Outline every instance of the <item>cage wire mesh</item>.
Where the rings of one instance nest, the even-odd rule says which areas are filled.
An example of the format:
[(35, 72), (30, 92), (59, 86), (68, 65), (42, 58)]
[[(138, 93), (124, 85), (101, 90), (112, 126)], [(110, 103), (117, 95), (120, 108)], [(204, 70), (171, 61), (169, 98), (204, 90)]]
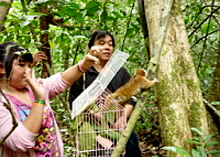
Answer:
[(97, 78), (83, 91), (72, 103), (72, 117), (76, 126), (76, 135), (75, 139), (77, 148), (75, 156), (85, 157), (90, 156), (104, 156), (110, 156), (117, 143), (119, 139), (120, 133), (123, 130), (126, 123), (126, 116), (124, 112), (123, 107), (119, 105), (116, 101), (112, 101), (108, 103), (105, 103), (105, 99), (111, 92), (105, 89), (112, 79), (129, 56), (127, 53), (122, 52), (116, 49), (108, 62), (99, 74)]
[[(93, 104), (92, 103), (88, 109), (81, 114), (76, 117), (77, 132), (76, 133), (76, 144), (77, 148), (76, 152), (76, 156), (83, 157), (104, 157), (111, 156), (111, 154), (118, 142), (120, 136), (120, 132), (124, 129), (126, 122), (126, 116), (122, 106), (113, 100), (107, 103), (105, 102), (105, 98), (112, 93), (108, 90), (105, 90), (102, 94), (98, 96), (97, 100)], [(125, 151), (120, 155), (124, 156)]]
[(97, 77), (84, 91), (84, 92), (79, 95), (72, 103), (72, 117), (73, 119), (78, 115), (82, 113), (94, 99), (95, 99), (105, 90), (107, 86), (118, 71), (124, 63), (129, 56), (129, 54), (122, 52), (116, 49), (110, 59), (102, 70)]

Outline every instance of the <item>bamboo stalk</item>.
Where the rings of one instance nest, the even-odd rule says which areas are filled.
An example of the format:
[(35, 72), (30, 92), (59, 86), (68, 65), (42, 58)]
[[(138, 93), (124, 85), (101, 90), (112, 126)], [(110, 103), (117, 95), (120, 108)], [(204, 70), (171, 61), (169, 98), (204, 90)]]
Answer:
[(112, 153), (111, 157), (119, 157), (120, 155), (123, 151), (132, 132), (139, 117), (139, 116), (141, 113), (143, 107), (142, 107), (145, 103), (147, 100), (147, 98), (145, 98), (144, 101), (139, 100), (136, 105), (131, 115), (126, 127), (122, 132), (121, 134), (118, 142), (117, 145)]

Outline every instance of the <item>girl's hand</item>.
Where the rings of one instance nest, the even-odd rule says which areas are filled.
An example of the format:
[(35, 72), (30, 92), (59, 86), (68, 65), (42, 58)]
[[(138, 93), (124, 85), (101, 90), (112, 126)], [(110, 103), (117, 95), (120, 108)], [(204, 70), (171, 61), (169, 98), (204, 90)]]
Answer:
[(45, 100), (45, 94), (43, 86), (42, 81), (38, 81), (38, 83), (35, 77), (35, 73), (33, 69), (32, 73), (28, 72), (26, 72), (26, 75), (27, 81), (31, 88), (34, 94), (35, 98), (35, 99), (44, 100)]

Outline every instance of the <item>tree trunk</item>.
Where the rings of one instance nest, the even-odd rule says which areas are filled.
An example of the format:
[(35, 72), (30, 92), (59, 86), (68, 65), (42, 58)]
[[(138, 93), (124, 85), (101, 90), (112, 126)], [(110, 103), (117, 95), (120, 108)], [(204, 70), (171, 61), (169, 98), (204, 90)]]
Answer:
[(0, 8), (0, 30), (1, 32), (4, 28), (4, 22), (9, 11), (12, 1), (13, 0), (1, 0), (2, 5), (1, 3)]
[[(217, 51), (218, 56), (217, 63), (215, 68), (214, 77), (209, 93), (209, 98), (208, 98), (210, 102), (213, 101), (220, 101), (220, 93), (219, 95), (220, 91), (220, 40), (219, 38), (218, 53)], [(218, 109), (220, 109), (219, 107)]]
[[(51, 66), (51, 57), (50, 53), (49, 36), (49, 32), (48, 34), (49, 26), (49, 21), (51, 21), (47, 18), (52, 18), (46, 15), (40, 17), (40, 25), (41, 33), (40, 40), (42, 44), (41, 49), (41, 51), (45, 52), (46, 56), (47, 56), (49, 65)], [(38, 11), (45, 14), (48, 14), (48, 11), (47, 4), (42, 4), (41, 9)], [(49, 76), (49, 74), (47, 70), (47, 68), (44, 63), (42, 73), (42, 77), (45, 78)]]
[[(189, 145), (185, 145), (185, 140), (192, 139), (192, 134), (190, 130), (191, 127), (202, 128), (205, 133), (208, 133), (208, 128), (205, 105), (204, 106), (198, 79), (196, 73), (192, 58), (189, 53), (189, 48), (188, 39), (182, 14), (178, 0), (174, 0), (170, 19), (165, 39), (159, 58), (157, 73), (157, 77), (160, 82), (156, 88), (156, 91), (159, 108), (160, 123), (163, 142), (163, 146), (178, 146), (189, 150)], [(150, 47), (152, 53), (153, 51), (153, 45), (158, 39), (158, 33), (161, 28), (161, 14), (164, 8), (163, 7), (165, 0), (145, 0), (145, 7), (146, 17), (149, 31)], [(172, 157), (177, 155), (169, 152), (166, 156)]]
[[(208, 98), (209, 102), (216, 101), (220, 101), (220, 94), (219, 96), (220, 90), (220, 40), (219, 38), (218, 52), (217, 63), (215, 69), (213, 81), (209, 92), (209, 96)], [(208, 109), (209, 113), (208, 116), (209, 120), (210, 132), (212, 134), (217, 136), (214, 136), (213, 140), (218, 141), (220, 141), (220, 117), (213, 112), (214, 111), (209, 108)], [(220, 150), (220, 144), (216, 146), (215, 145), (214, 149), (219, 150)], [(216, 106), (216, 109), (219, 110), (220, 110), (220, 106)]]
[(142, 27), (144, 38), (146, 49), (147, 49), (148, 57), (149, 61), (151, 59), (151, 55), (149, 47), (149, 37), (146, 18), (144, 6), (144, 0), (137, 0), (139, 15), (140, 15), (140, 19)]

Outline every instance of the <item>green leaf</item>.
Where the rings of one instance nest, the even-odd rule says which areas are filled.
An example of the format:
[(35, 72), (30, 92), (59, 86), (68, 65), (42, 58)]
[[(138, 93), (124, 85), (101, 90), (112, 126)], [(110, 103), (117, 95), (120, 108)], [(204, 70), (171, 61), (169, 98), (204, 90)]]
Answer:
[(197, 146), (197, 148), (199, 152), (201, 157), (207, 157), (207, 156), (206, 152), (204, 148), (199, 146), (198, 148)]
[(119, 19), (124, 17), (118, 12), (114, 11), (112, 12), (116, 19), (117, 18), (118, 19), (119, 17)]
[(220, 150), (211, 150), (206, 153), (208, 154), (215, 154), (220, 155)]
[(30, 21), (35, 19), (36, 18), (40, 16), (38, 15), (28, 15), (24, 17), (27, 19), (26, 20)]
[(191, 130), (201, 136), (203, 136), (203, 134), (199, 129), (195, 128), (191, 128)]
[(37, 0), (39, 1), (31, 2), (36, 5), (37, 4), (41, 4), (49, 2), (49, 0)]
[(193, 137), (194, 140), (201, 141), (201, 137)]
[(191, 152), (193, 156), (194, 157), (200, 157), (200, 154), (194, 149), (192, 149)]
[(30, 21), (21, 21), (23, 22), (19, 22), (19, 25), (22, 27), (26, 26), (30, 24)]
[(195, 140), (188, 140), (185, 142), (189, 143), (193, 143), (197, 145), (201, 145), (201, 143)]
[(86, 37), (81, 35), (77, 35), (73, 36), (73, 39), (86, 39)]
[(70, 16), (75, 16), (77, 13), (77, 9), (67, 8), (68, 7), (64, 7), (60, 10), (64, 11), (62, 12)]
[(87, 16), (93, 16), (95, 13), (96, 15), (96, 13), (99, 9), (99, 3), (94, 1), (90, 1), (86, 6), (85, 8), (87, 11)]
[(135, 0), (127, 0), (128, 5), (129, 5)]
[(191, 157), (190, 153), (189, 153), (185, 150), (182, 148), (175, 146), (171, 147), (163, 147), (162, 149), (174, 152), (179, 154), (183, 156), (184, 157)]
[(87, 4), (85, 8), (85, 9), (89, 10), (87, 9), (98, 8), (99, 4), (100, 3), (95, 1), (91, 1), (88, 3)]
[(76, 3), (72, 2), (68, 4), (70, 5), (70, 6), (74, 8), (79, 9), (81, 7)]
[(204, 148), (208, 148), (214, 145), (216, 145), (220, 143), (220, 141), (210, 141), (206, 143), (205, 142)]
[(83, 20), (83, 15), (81, 13), (77, 13), (76, 18), (77, 22), (83, 22), (84, 18)]
[(211, 105), (220, 105), (220, 102), (218, 101), (214, 102), (211, 102)]
[(203, 142), (208, 141), (210, 140), (213, 135), (210, 134), (205, 136), (204, 137), (202, 140)]

